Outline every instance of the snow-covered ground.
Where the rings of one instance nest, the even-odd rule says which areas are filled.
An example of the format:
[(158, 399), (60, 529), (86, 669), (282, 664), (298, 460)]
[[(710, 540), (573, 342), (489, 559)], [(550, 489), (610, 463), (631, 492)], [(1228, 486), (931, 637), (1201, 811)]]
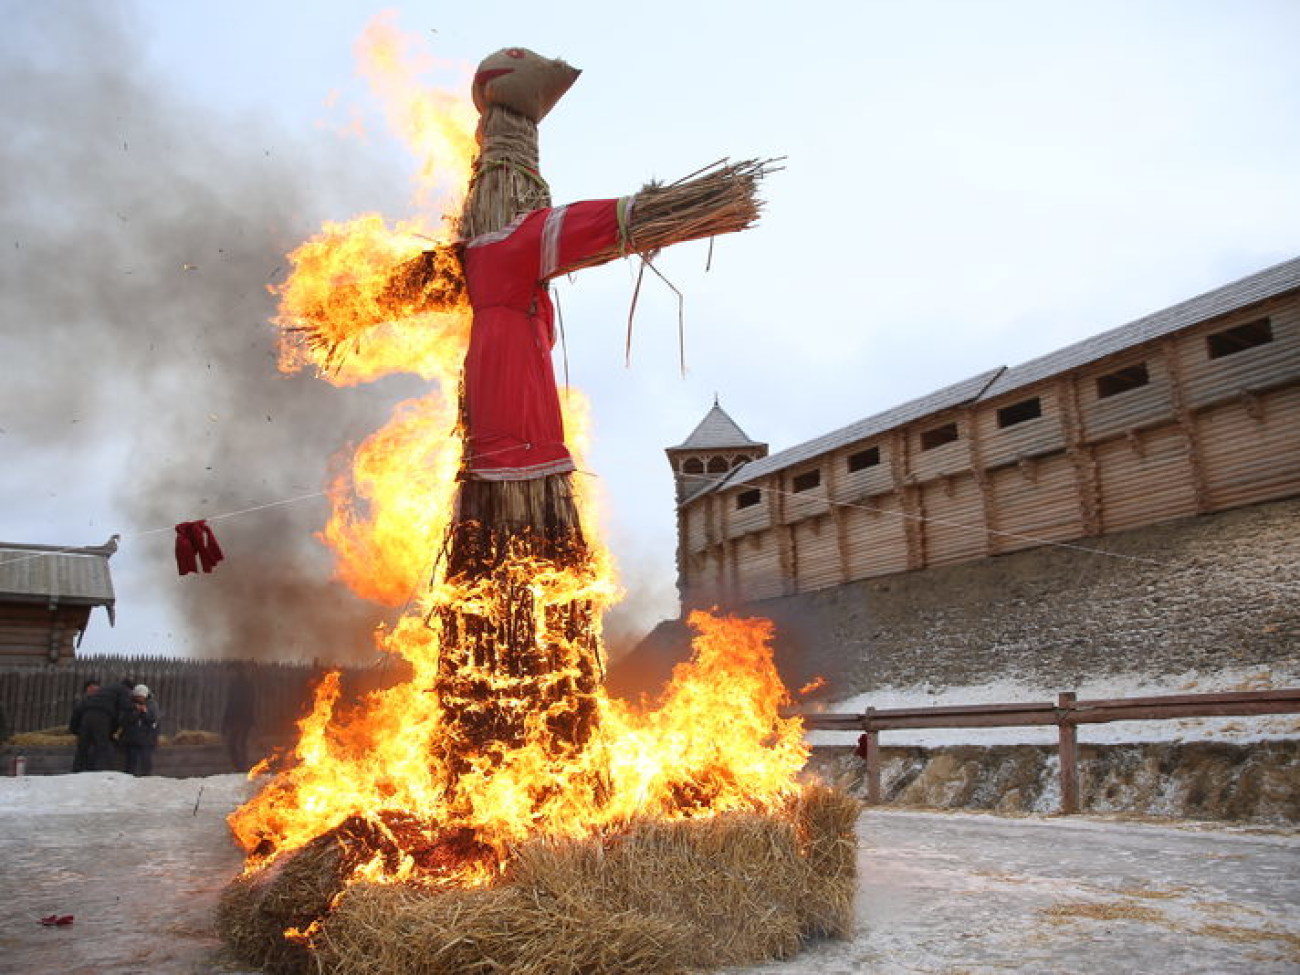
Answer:
[[(975, 685), (936, 688), (926, 685), (875, 691), (824, 706), (826, 713), (862, 713), (866, 709), (915, 708), (998, 703), (1054, 702), (1061, 691), (1074, 691), (1081, 700), (1278, 689), (1300, 687), (1300, 669), (1289, 665), (1268, 669), (1259, 667), (1226, 669), (1210, 673), (1189, 672), (1152, 679), (1136, 675), (1102, 678), (1071, 686), (1047, 687), (1006, 679)], [(1157, 721), (1128, 721), (1079, 725), (1078, 738), (1081, 743), (1099, 744), (1125, 742), (1214, 740), (1233, 743), (1300, 737), (1300, 715), (1173, 719)], [(919, 729), (880, 732), (880, 745), (935, 747), (954, 745), (1054, 744), (1058, 740), (1055, 726), (1025, 728), (953, 729)], [(859, 733), (813, 731), (807, 737), (814, 746), (854, 745)]]
[[(749, 975), (847, 975), (851, 973), (1072, 973), (1081, 971), (1171, 974), (1300, 973), (1300, 832), (1184, 824), (1156, 824), (1095, 818), (999, 818), (994, 816), (871, 810), (861, 817), (859, 929), (853, 940), (816, 945), (790, 960), (743, 969)], [(234, 775), (195, 779), (139, 779), (108, 772), (0, 780), (0, 972), (27, 975), (206, 975), (247, 971), (225, 956), (211, 926), (216, 898), (242, 860), (225, 830), (224, 816), (247, 795), (251, 785)], [(38, 919), (51, 915), (74, 915), (71, 925), (44, 928)]]

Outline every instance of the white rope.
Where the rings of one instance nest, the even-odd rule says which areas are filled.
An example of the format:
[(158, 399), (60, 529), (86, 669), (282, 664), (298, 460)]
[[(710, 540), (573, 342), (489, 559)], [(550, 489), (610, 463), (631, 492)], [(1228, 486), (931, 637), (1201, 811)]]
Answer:
[[(267, 502), (203, 517), (201, 520), (212, 522), (239, 517), (262, 510), (296, 503), (326, 496), (326, 491), (318, 491)], [(93, 552), (84, 552), (85, 546), (68, 546), (27, 553), (13, 558), (0, 559), (0, 566), (12, 565), (38, 558), (56, 555), (67, 555), (85, 557), (99, 557)], [(175, 525), (145, 529), (131, 533), (116, 533), (119, 539), (125, 540), (174, 531)], [(497, 450), (475, 454), (476, 459), (490, 457), (516, 449), (515, 447), (505, 447)]]
[[(1146, 557), (1125, 554), (1083, 544), (1046, 539), (1042, 537), (963, 523), (937, 517), (887, 509), (855, 502), (839, 501), (827, 498), (826, 506), (861, 510), (921, 523), (930, 523), (969, 532), (1023, 541), (1046, 547), (1051, 547), (1169, 569), (1174, 567), (1172, 563)], [(326, 492), (319, 491), (220, 513), (202, 519), (210, 522), (238, 517), (259, 511), (325, 496)], [(693, 479), (713, 484), (752, 488), (791, 498), (798, 496), (796, 492), (748, 481), (730, 481), (724, 477), (710, 477), (703, 475), (690, 475)], [(0, 560), (0, 566), (11, 565), (39, 557), (62, 554), (89, 557), (94, 554), (81, 551), (84, 546), (69, 546)], [(120, 534), (123, 539), (136, 538), (175, 530), (173, 526), (142, 530), (128, 535)], [(1270, 580), (1276, 587), (1289, 591), (1297, 588), (1294, 584)], [(481, 458), (515, 449), (511, 447), (475, 456)], [(601, 476), (588, 470), (578, 470), (573, 473), (596, 478)]]

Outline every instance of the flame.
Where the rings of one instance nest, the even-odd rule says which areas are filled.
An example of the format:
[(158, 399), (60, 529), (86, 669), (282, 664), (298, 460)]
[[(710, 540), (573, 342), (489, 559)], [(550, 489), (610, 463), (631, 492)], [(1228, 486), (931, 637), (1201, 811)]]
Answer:
[[(395, 25), (396, 13), (387, 11), (375, 16), (356, 44), (360, 70), (383, 105), (390, 127), (403, 139), (421, 164), (416, 181), (416, 205), (428, 205), (432, 189), (441, 181), (460, 188), (468, 185), (475, 148), (474, 135), (478, 113), (466, 98), (451, 91), (422, 87), (420, 77), (432, 68), (445, 67), (418, 46), (413, 38), (402, 34)], [(470, 71), (462, 69), (456, 91), (469, 91)]]
[[(642, 708), (599, 694), (602, 719), (597, 737), (581, 752), (556, 758), (540, 733), (505, 753), (474, 756), (469, 774), (459, 775), (455, 797), (448, 794), (448, 764), (435, 760), (445, 735), (439, 698), (422, 690), (434, 683), (438, 651), (436, 635), (418, 616), (407, 615), (382, 639), (387, 650), (402, 654), (412, 668), (412, 679), (364, 696), (353, 709), (340, 708), (340, 676), (332, 671), (317, 686), (313, 710), (299, 723), (300, 737), (285, 768), (261, 793), (229, 818), (254, 870), (356, 816), (381, 824), (395, 815), (421, 823), (427, 831), (469, 830), (497, 855), (420, 878), (430, 882), (484, 883), (494, 877), (511, 846), (539, 833), (582, 837), (645, 816), (684, 818), (734, 810), (772, 810), (795, 791), (795, 776), (808, 756), (801, 720), (779, 715), (788, 697), (772, 662), (770, 621), (694, 612), (688, 621), (696, 632), (691, 659), (678, 667), (660, 699)], [(357, 871), (369, 880), (409, 880), (416, 875), (409, 861), (401, 870), (385, 870), (372, 861)], [(498, 693), (510, 695), (509, 680), (501, 679)], [(555, 591), (554, 598), (567, 599), (572, 593)]]
[[(694, 649), (656, 701), (637, 705), (612, 699), (583, 666), (602, 665), (600, 614), (620, 597), (612, 559), (591, 528), (599, 522), (594, 489), (581, 475), (574, 482), (587, 543), (581, 556), (561, 565), (512, 548), (503, 568), (480, 578), (450, 577), (436, 558), (451, 521), (462, 450), (454, 397), (471, 325), (452, 250), (417, 219), (396, 225), (370, 214), (330, 225), (291, 254), (292, 273), (280, 287), (281, 369), (313, 367), (338, 386), (364, 382), (395, 371), (413, 372), (436, 383), (430, 395), (398, 404), (388, 423), (357, 448), (330, 485), (333, 512), (322, 536), (336, 555), (336, 574), (361, 596), (402, 611), (393, 626), (377, 631), (376, 643), (393, 664), (391, 687), (350, 694), (336, 671), (321, 678), (295, 744), (261, 792), (228, 818), (234, 835), (247, 851), (251, 872), (331, 831), (357, 838), (370, 854), (352, 868), (352, 881), (486, 884), (498, 876), (514, 845), (538, 833), (577, 837), (617, 828), (638, 817), (695, 818), (735, 809), (771, 810), (790, 796), (807, 755), (801, 722), (779, 714), (788, 697), (772, 662), (770, 622), (699, 612), (690, 615)], [(418, 64), (385, 15), (362, 38), (362, 62), (376, 89), (398, 94), (389, 118), (423, 155), (422, 184), (440, 172), (462, 182), (469, 171), (473, 111), (465, 100), (416, 96), (411, 82)], [(542, 648), (545, 666), (525, 677), (499, 670), (456, 641), (457, 620), (500, 622), (503, 606), (522, 605), (534, 648)], [(472, 721), (479, 713), (516, 715), (520, 732), (467, 749), (450, 716)], [(574, 389), (562, 396), (568, 440), (579, 464), (591, 431), (587, 401)], [(416, 261), (424, 272), (418, 289), (394, 286), (395, 271)], [(583, 735), (558, 735), (554, 730), (583, 721)]]
[(432, 553), (436, 552), (447, 526), (460, 454), (459, 444), (451, 435), (455, 427), (454, 408), (436, 391), (423, 398), (399, 403), (386, 426), (363, 442), (354, 455), (351, 468), (335, 478), (328, 492), (334, 509), (323, 536), (337, 557), (335, 572), (358, 595), (391, 607), (409, 600), (414, 588), (430, 577)]
[(805, 696), (821, 689), (829, 685), (827, 680), (822, 674), (814, 677), (800, 688), (797, 692), (799, 696)]
[[(413, 315), (417, 301), (394, 291), (391, 284), (394, 268), (418, 259), (433, 245), (440, 244), (419, 221), (405, 221), (391, 227), (379, 215), (368, 214), (344, 223), (326, 223), (321, 232), (289, 254), (292, 271), (284, 283), (270, 288), (281, 300), (276, 322), (282, 327), (279, 368), (290, 373), (312, 365), (335, 385), (353, 385), (398, 372), (410, 372), (445, 384), (456, 375), (469, 334), (470, 312), (462, 296), (448, 296), (437, 310)], [(451, 261), (445, 252), (434, 252), (445, 266)], [(313, 334), (313, 342), (302, 341), (305, 331)]]

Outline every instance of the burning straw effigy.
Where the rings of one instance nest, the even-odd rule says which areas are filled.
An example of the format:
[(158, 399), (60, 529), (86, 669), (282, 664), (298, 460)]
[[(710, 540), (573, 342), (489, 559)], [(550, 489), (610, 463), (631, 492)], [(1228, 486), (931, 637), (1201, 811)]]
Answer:
[[(561, 274), (752, 226), (759, 214), (758, 186), (771, 162), (720, 163), (670, 185), (649, 185), (631, 197), (554, 206), (538, 166), (537, 125), (578, 76), (569, 65), (511, 47), (484, 60), (473, 84), (479, 150), (454, 244), (437, 246), (397, 265), (366, 296), (343, 289), (320, 299), (357, 305), (344, 329), (303, 311), (296, 326), (326, 364), (338, 361), (371, 323), (468, 302), (473, 314), (460, 393), (461, 466), (442, 556), (414, 641), (430, 649), (409, 684), (371, 702), (372, 713), (404, 712), (410, 745), (390, 767), (367, 772), (374, 793), (304, 843), (283, 808), (309, 805), (303, 783), (321, 778), (322, 752), (364, 766), (384, 730), (367, 729), (348, 746), (330, 725), (330, 702), (304, 724), (297, 765), (231, 818), (251, 866), (223, 895), (218, 928), (239, 956), (274, 972), (670, 972), (789, 956), (808, 938), (848, 934), (855, 886), (857, 803), (832, 790), (793, 783), (802, 748), (797, 724), (776, 715), (781, 689), (762, 637), (738, 636), (730, 653), (752, 658), (743, 677), (722, 662), (713, 673), (753, 722), (748, 742), (763, 758), (732, 760), (702, 726), (660, 734), (658, 749), (693, 752), (671, 771), (629, 786), (662, 712), (641, 725), (605, 696), (600, 621), (603, 576), (580, 519), (550, 354), (554, 331), (547, 281)], [(755, 769), (769, 760), (778, 770), (770, 784), (746, 783), (737, 769)], [(357, 789), (349, 771), (316, 792)], [(752, 702), (742, 695), (751, 670), (763, 675)], [(674, 702), (694, 697), (683, 674)]]

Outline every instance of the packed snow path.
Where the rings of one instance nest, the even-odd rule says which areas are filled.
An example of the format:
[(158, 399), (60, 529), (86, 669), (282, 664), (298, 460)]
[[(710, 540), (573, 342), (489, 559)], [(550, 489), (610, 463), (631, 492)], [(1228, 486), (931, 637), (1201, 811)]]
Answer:
[[(986, 815), (872, 810), (861, 818), (859, 931), (852, 941), (818, 944), (790, 960), (743, 969), (752, 975), (847, 975), (851, 973), (1072, 973), (1080, 971), (1220, 975), (1300, 972), (1300, 833), (1186, 824), (1158, 824), (1094, 818), (1003, 818)], [(244, 971), (224, 955), (211, 927), (216, 897), (240, 864), (222, 821), (249, 788), (237, 775), (185, 780), (129, 778), (119, 773), (0, 779), (0, 972), (78, 975), (203, 975)], [(71, 925), (43, 927), (41, 917), (72, 914)]]
[(747, 973), (817, 975), (1010, 972), (1052, 975), (1083, 972), (1155, 973), (1159, 975), (1300, 973), (1300, 835), (1295, 831), (1250, 831), (1206, 824), (1129, 822), (1091, 817), (1005, 818), (988, 815), (871, 810), (860, 819), (858, 934), (852, 941), (815, 946), (785, 965), (769, 964), (746, 969)]

